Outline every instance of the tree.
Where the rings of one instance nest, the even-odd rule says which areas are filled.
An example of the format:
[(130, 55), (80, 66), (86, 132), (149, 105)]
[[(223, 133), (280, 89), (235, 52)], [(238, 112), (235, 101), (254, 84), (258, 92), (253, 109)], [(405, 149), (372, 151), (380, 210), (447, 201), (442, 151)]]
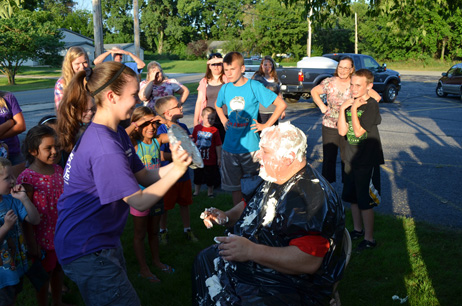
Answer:
[(186, 46), (189, 42), (197, 40), (198, 36), (196, 30), (188, 23), (193, 20), (191, 16), (181, 15), (178, 8), (179, 2), (172, 0), (149, 0), (147, 6), (143, 8), (141, 16), (141, 27), (144, 31), (149, 48), (156, 49), (159, 54), (166, 52), (170, 52), (175, 53), (181, 56), (186, 56)]
[(20, 0), (0, 0), (0, 18), (10, 18), (15, 10), (19, 8), (20, 8)]
[(15, 77), (18, 70), (23, 63), (29, 59), (37, 60), (44, 64), (50, 64), (59, 62), (59, 52), (63, 47), (63, 43), (60, 42), (61, 33), (51, 20), (53, 17), (49, 12), (42, 12), (23, 10), (14, 14), (11, 18), (5, 19), (0, 19), (0, 72), (7, 76), (9, 85), (15, 85)]
[(162, 0), (158, 1), (152, 0), (148, 0), (148, 3), (146, 7), (142, 9), (141, 20), (141, 27), (145, 34), (148, 45), (153, 49), (156, 48), (157, 53), (162, 54), (164, 50), (165, 31), (169, 23), (170, 19), (175, 17), (174, 12), (177, 10), (174, 6), (173, 1), (167, 0)]
[(254, 6), (248, 6), (244, 12), (245, 17), (243, 21), (245, 28), (241, 35), (246, 51), (250, 53), (265, 54), (274, 56), (278, 53), (291, 53), (295, 54), (297, 58), (304, 54), (304, 45), (306, 41), (306, 35), (307, 21), (301, 17), (303, 10), (300, 6), (288, 6), (276, 0), (268, 0), (263, 2), (259, 2)]
[(94, 33), (93, 24), (93, 15), (90, 11), (86, 10), (75, 10), (68, 14), (60, 24), (57, 24), (58, 27), (65, 28), (81, 34), (88, 37), (93, 37)]
[(133, 14), (133, 0), (102, 0), (102, 12), (103, 24), (106, 28), (106, 32), (104, 38), (105, 43), (120, 43), (133, 42), (134, 29)]

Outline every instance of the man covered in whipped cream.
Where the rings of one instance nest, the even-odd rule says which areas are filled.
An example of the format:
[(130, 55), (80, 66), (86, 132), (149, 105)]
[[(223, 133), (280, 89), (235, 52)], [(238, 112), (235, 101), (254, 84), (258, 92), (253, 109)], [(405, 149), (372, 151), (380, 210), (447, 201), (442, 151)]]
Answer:
[(206, 209), (201, 216), (204, 220), (204, 224), (209, 228), (216, 224), (227, 226), (227, 236), (215, 238), (216, 244), (204, 250), (197, 256), (193, 271), (193, 300), (196, 305), (325, 305), (330, 299), (334, 283), (341, 278), (345, 264), (345, 255), (342, 249), (342, 239), (345, 226), (343, 205), (338, 195), (328, 182), (306, 162), (306, 134), (288, 122), (287, 122), (264, 129), (261, 134), (260, 149), (257, 153), (261, 163), (260, 176), (264, 181), (257, 189), (247, 204), (244, 200), (226, 212), (213, 208)]

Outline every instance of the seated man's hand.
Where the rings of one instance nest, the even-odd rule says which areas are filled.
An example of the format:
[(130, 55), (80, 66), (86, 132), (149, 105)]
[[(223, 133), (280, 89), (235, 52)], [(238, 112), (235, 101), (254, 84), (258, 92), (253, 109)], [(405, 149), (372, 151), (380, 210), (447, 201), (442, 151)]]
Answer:
[(212, 228), (214, 224), (223, 225), (223, 226), (227, 224), (228, 220), (228, 218), (224, 212), (220, 210), (213, 207), (206, 209), (205, 210), (205, 211), (201, 213), (200, 218), (203, 219), (204, 225), (208, 228)]
[(255, 244), (246, 238), (231, 234), (226, 237), (215, 237), (215, 241), (219, 242), (220, 244), (218, 247), (220, 256), (224, 259), (230, 261), (234, 261), (243, 262), (247, 261), (252, 260), (252, 251)]

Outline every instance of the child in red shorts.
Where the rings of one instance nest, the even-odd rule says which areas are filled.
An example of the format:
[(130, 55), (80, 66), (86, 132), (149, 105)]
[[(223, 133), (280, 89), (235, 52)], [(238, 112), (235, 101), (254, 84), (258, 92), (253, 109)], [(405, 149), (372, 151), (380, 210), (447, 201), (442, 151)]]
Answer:
[[(190, 224), (190, 211), (189, 207), (192, 203), (192, 186), (188, 171), (170, 188), (170, 190), (164, 195), (164, 203), (165, 213), (162, 215), (160, 223), (160, 244), (166, 244), (168, 239), (167, 232), (167, 215), (169, 210), (173, 209), (177, 202), (180, 206), (180, 213), (182, 220), (184, 229), (184, 233), (187, 240), (194, 242), (198, 241), (191, 229)], [(173, 96), (167, 96), (161, 98), (156, 101), (155, 109), (157, 114), (170, 122), (170, 121), (180, 126), (190, 135), (189, 130), (185, 124), (179, 122), (178, 119), (183, 118), (182, 104)], [(171, 155), (168, 143), (161, 146), (161, 161), (162, 166), (169, 164), (171, 161)], [(165, 133), (169, 130), (167, 124), (162, 124), (157, 131), (158, 135)]]

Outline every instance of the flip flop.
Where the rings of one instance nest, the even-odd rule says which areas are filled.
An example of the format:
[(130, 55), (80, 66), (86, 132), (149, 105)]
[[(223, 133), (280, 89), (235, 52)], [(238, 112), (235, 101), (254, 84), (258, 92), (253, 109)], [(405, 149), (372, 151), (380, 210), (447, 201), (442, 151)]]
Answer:
[(170, 274), (174, 273), (175, 269), (166, 264), (164, 264), (165, 266), (166, 267), (160, 270), (165, 273)]
[(161, 282), (159, 278), (153, 274), (151, 276), (145, 277), (140, 274), (138, 274), (138, 277), (145, 279), (152, 283), (157, 283)]

